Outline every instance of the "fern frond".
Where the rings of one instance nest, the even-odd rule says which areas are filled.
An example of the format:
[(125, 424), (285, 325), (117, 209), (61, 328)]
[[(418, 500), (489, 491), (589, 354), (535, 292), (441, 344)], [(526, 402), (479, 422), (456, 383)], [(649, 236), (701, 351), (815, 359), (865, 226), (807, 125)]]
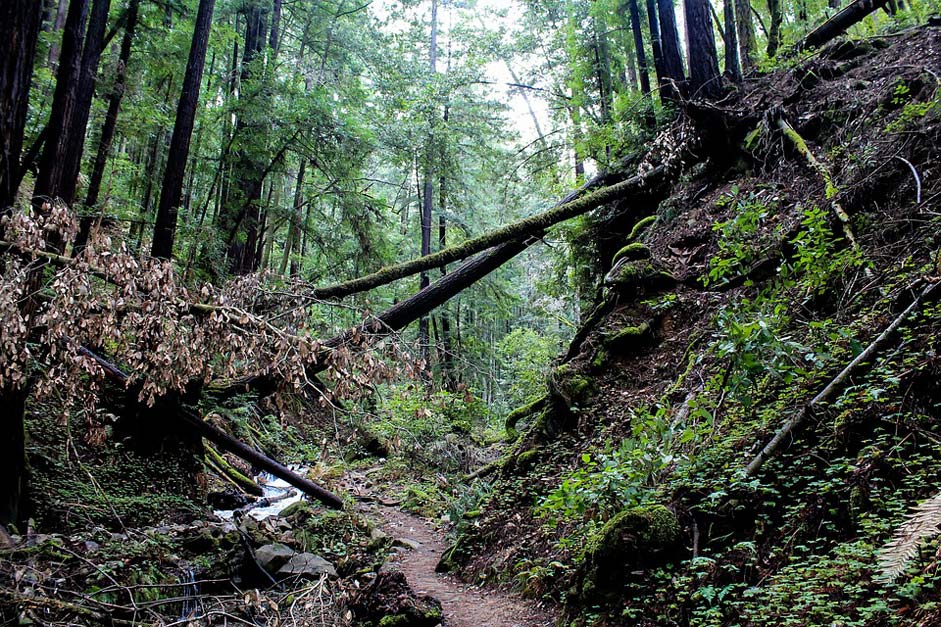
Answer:
[(897, 530), (894, 536), (880, 551), (879, 560), (880, 579), (891, 582), (898, 578), (912, 560), (917, 556), (919, 546), (923, 541), (941, 533), (941, 492), (916, 506), (905, 522)]

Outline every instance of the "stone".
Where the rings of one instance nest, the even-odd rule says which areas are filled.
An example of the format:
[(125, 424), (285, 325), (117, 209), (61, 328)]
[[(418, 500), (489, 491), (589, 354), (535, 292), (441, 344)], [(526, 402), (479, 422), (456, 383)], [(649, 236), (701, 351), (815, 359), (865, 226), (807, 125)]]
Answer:
[(275, 573), (291, 559), (295, 555), (295, 551), (286, 545), (279, 543), (273, 543), (262, 546), (255, 551), (255, 557), (261, 567), (266, 571), (270, 573)]
[(297, 553), (286, 562), (277, 572), (277, 576), (282, 577), (298, 576), (310, 578), (318, 578), (324, 575), (331, 577), (336, 577), (337, 573), (333, 565), (322, 557), (309, 553)]

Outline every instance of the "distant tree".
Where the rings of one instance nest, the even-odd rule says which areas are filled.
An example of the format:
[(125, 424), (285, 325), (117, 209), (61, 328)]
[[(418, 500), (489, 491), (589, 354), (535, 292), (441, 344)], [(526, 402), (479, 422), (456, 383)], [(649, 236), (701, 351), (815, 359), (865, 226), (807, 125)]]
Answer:
[(781, 4), (781, 0), (767, 0), (770, 17), (770, 23), (768, 31), (767, 44), (767, 53), (768, 57), (775, 57), (779, 48), (781, 41), (781, 27), (783, 20), (783, 16)]
[(736, 82), (740, 81), (742, 77), (742, 70), (739, 59), (739, 49), (737, 39), (735, 0), (723, 0), (724, 7), (725, 71)]

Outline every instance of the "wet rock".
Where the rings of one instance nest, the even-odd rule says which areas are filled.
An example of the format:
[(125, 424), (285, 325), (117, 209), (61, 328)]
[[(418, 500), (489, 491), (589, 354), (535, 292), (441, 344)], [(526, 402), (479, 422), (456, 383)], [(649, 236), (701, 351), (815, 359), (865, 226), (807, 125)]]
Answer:
[(295, 555), (295, 551), (286, 545), (279, 543), (273, 543), (262, 546), (255, 551), (255, 557), (259, 565), (268, 572), (274, 574), (291, 559)]
[(299, 576), (314, 579), (319, 578), (323, 575), (330, 577), (336, 577), (337, 573), (333, 565), (322, 557), (309, 553), (297, 553), (290, 558), (284, 565), (280, 567), (276, 573), (278, 577), (283, 577)]

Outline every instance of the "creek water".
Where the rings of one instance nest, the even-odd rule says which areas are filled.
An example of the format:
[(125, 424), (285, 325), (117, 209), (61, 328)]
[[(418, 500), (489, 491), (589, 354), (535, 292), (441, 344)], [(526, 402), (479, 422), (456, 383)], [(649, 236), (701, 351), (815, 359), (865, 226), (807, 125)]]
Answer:
[[(255, 481), (263, 488), (263, 496), (254, 501), (259, 506), (253, 506), (249, 503), (247, 514), (257, 520), (261, 520), (278, 514), (289, 506), (301, 500), (303, 496), (300, 491), (294, 488), (285, 481), (266, 472), (263, 472), (256, 476)], [(214, 510), (215, 514), (224, 520), (231, 520), (235, 510)], [(300, 467), (290, 467), (292, 471), (303, 476), (308, 469)]]

